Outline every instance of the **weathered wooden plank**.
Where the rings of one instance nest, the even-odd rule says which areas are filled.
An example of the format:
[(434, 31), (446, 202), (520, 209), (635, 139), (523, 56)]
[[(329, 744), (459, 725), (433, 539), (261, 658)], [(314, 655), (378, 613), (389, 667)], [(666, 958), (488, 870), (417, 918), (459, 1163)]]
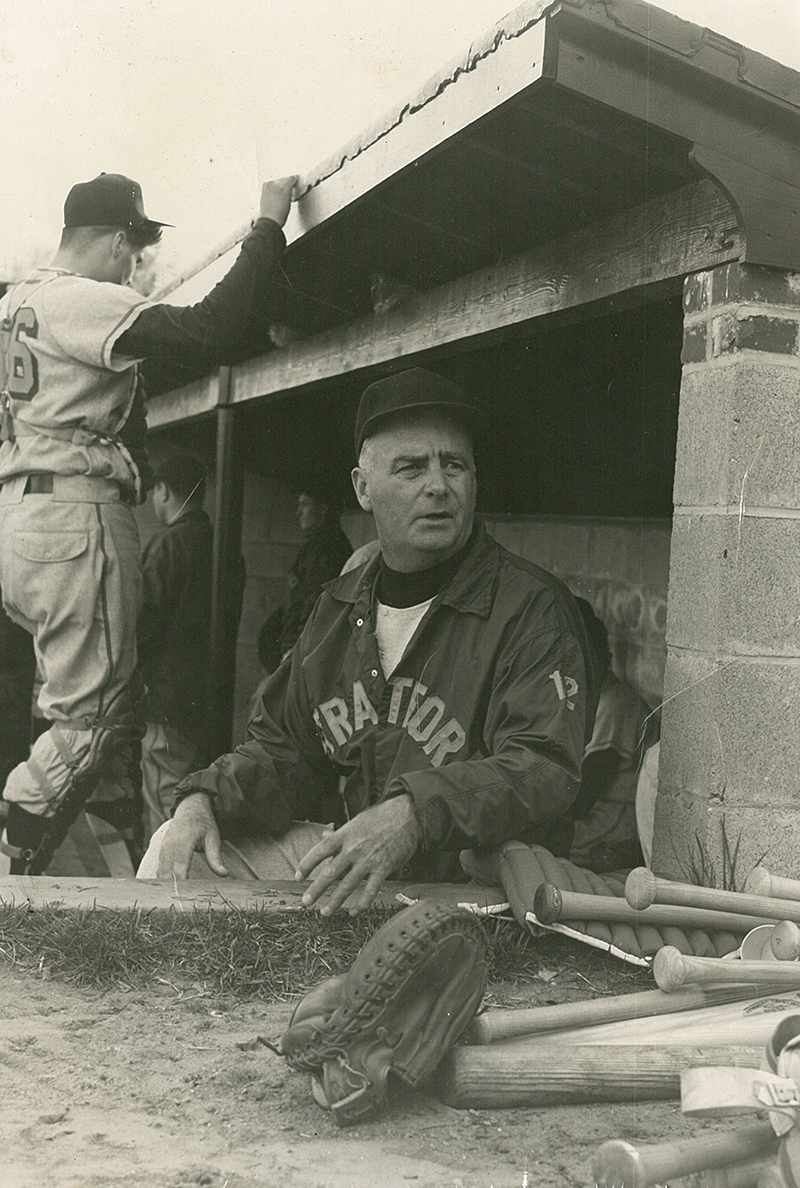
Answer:
[(384, 314), (357, 321), (235, 367), (232, 378), (232, 400), (237, 403), (260, 397), (281, 394), (287, 390), (494, 333), (551, 314), (739, 258), (742, 245), (729, 204), (710, 181), (700, 181), (500, 264), (483, 270), (411, 299)]
[[(505, 34), (498, 25), (484, 48), (471, 46), (465, 57), (453, 62), (423, 87), (422, 92), (389, 113), (299, 181), (299, 198), (292, 206), (284, 231), (289, 245), (370, 194), (378, 187), (442, 146), (465, 129), (539, 80), (544, 73), (546, 20), (541, 18), (548, 1), (544, 0), (532, 8), (523, 26)], [(218, 245), (192, 263), (160, 288), (153, 299), (161, 300), (231, 250), (249, 233), (252, 220), (231, 231)]]
[(213, 411), (218, 402), (219, 386), (218, 372), (209, 375), (180, 388), (149, 399), (147, 403), (148, 427), (152, 429), (188, 420)]
[[(743, 242), (728, 202), (712, 182), (703, 180), (542, 246), (502, 264), (484, 269), (406, 301), (384, 313), (347, 324), (232, 368), (231, 397), (233, 404), (282, 394), (293, 389), (397, 360), (511, 331), (546, 315), (562, 312), (740, 258)], [(153, 400), (149, 406), (149, 422), (154, 428), (198, 416), (212, 408), (218, 389), (216, 376), (212, 388), (208, 379)]]
[[(234, 879), (166, 881), (89, 877), (5, 876), (0, 879), (0, 904), (31, 908), (50, 906), (71, 910), (98, 908), (121, 910), (132, 908), (187, 911), (197, 909), (210, 910), (251, 909), (267, 908), (281, 912), (304, 910), (300, 901), (306, 885), (293, 881), (264, 882)], [(412, 898), (425, 898), (428, 892), (438, 898), (445, 897), (448, 902), (489, 903), (498, 902), (499, 896), (490, 890), (464, 885), (415, 885)], [(397, 901), (398, 892), (409, 890), (407, 883), (385, 883), (376, 900), (378, 906), (399, 908), (405, 900)]]

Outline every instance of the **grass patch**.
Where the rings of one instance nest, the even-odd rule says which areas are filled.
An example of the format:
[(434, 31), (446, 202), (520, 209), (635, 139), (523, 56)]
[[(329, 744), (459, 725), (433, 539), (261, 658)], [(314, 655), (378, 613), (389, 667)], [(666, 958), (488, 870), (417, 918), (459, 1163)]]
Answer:
[[(325, 918), (314, 912), (281, 914), (268, 909), (189, 912), (91, 909), (67, 911), (54, 907), (35, 909), (0, 905), (0, 961), (39, 975), (90, 988), (143, 988), (167, 981), (178, 988), (200, 985), (210, 993), (279, 1003), (295, 997), (323, 979), (346, 971), (368, 939), (395, 912), (377, 907), (354, 919), (344, 915)], [(491, 997), (495, 1004), (515, 1001), (524, 987), (539, 986), (545, 994), (554, 978), (579, 983), (583, 998), (652, 987), (651, 974), (556, 935), (533, 939), (513, 921), (490, 918), (483, 921), (489, 944)]]

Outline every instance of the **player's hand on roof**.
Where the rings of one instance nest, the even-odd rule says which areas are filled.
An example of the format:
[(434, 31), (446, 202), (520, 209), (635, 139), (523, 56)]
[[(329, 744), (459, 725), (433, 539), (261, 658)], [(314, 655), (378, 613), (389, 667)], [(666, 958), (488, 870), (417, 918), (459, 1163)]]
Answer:
[(260, 206), (260, 215), (273, 220), (281, 227), (285, 224), (300, 175), (292, 175), (265, 182), (262, 187)]
[(324, 916), (344, 905), (353, 916), (370, 906), (384, 881), (400, 870), (415, 852), (421, 839), (421, 829), (414, 812), (410, 797), (402, 794), (363, 811), (340, 828), (328, 834), (308, 852), (299, 864), (296, 877), (300, 879), (311, 877), (312, 881), (302, 898), (303, 906), (312, 906), (325, 892), (332, 888), (331, 894), (321, 909)]
[(200, 792), (190, 795), (180, 802), (166, 835), (159, 857), (158, 878), (187, 879), (193, 854), (198, 850), (202, 851), (213, 873), (219, 876), (226, 876), (229, 872), (222, 862), (219, 830), (211, 809), (209, 798), (205, 793)]

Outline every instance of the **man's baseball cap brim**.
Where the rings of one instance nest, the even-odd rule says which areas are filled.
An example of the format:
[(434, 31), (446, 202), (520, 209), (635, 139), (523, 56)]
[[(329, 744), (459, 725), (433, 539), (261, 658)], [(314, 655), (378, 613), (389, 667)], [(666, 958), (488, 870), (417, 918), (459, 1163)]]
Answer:
[(479, 423), (479, 412), (474, 400), (452, 381), (424, 368), (416, 367), (388, 376), (369, 385), (363, 393), (357, 412), (354, 437), (357, 458), (364, 441), (378, 430), (382, 422), (396, 414), (415, 411), (439, 411), (461, 421), (471, 432), (475, 432)]
[(141, 186), (131, 179), (119, 174), (102, 173), (90, 181), (74, 185), (67, 196), (64, 207), (64, 227), (95, 226), (118, 227), (129, 227), (142, 230), (157, 229), (171, 224), (149, 218), (144, 210)]

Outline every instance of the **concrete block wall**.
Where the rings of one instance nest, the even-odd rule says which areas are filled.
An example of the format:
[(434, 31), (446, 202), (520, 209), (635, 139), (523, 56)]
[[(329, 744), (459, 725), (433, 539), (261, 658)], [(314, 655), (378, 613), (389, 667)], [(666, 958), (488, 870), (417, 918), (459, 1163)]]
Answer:
[[(761, 858), (775, 872), (799, 877), (795, 835), (800, 826), (800, 549), (800, 275), (734, 264), (689, 277), (684, 290), (685, 330), (675, 485), (662, 742), (653, 857), (654, 868), (671, 877), (686, 877), (704, 866), (718, 882), (742, 882), (750, 866)], [(738, 848), (737, 869), (731, 873), (728, 855)]]

